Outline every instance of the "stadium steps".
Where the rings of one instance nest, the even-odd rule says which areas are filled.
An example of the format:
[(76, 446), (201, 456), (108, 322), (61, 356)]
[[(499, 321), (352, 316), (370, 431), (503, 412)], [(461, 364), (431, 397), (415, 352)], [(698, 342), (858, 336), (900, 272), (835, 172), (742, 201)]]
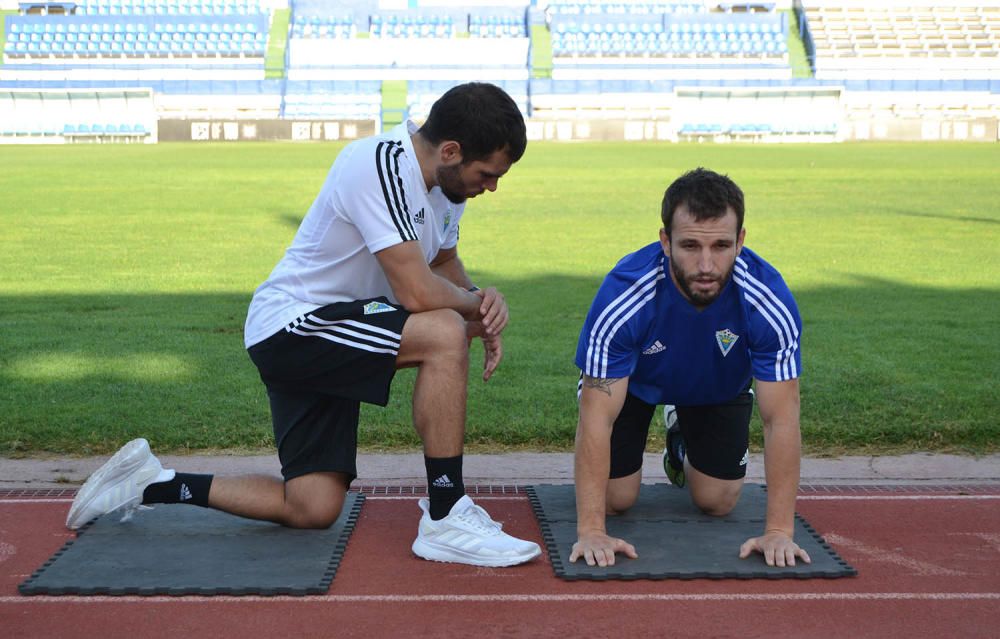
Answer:
[(408, 94), (408, 82), (404, 80), (382, 81), (381, 91), (382, 97), (382, 124), (383, 130), (387, 130), (401, 123), (407, 116)]
[[(11, 15), (17, 16), (19, 12), (15, 9), (11, 10), (6, 10), (0, 9), (0, 52), (3, 51), (6, 44), (6, 16)], [(0, 66), (3, 66), (3, 57), (0, 53)]]
[(531, 78), (552, 78), (552, 70), (553, 66), (551, 33), (545, 24), (532, 24), (530, 28), (531, 52)]
[(265, 61), (265, 78), (269, 79), (274, 78), (285, 78), (286, 57), (291, 9), (285, 8), (283, 9), (276, 9), (272, 12), (271, 23), (268, 38)]
[(789, 64), (792, 70), (793, 78), (813, 78), (812, 68), (807, 55), (806, 48), (800, 33), (800, 22), (803, 18), (796, 10), (783, 10), (782, 12), (787, 14), (788, 33), (787, 38), (787, 43), (789, 59)]

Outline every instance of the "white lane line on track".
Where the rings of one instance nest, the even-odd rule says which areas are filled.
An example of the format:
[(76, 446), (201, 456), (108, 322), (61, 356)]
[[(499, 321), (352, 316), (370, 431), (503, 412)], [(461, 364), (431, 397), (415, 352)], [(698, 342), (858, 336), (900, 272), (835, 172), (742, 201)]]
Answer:
[(995, 500), (1000, 499), (1000, 494), (995, 495), (800, 495), (796, 497), (797, 501), (832, 500), (950, 500)]
[[(13, 504), (64, 503), (70, 503), (74, 500), (71, 498), (23, 498), (21, 499), (14, 498), (10, 499), (0, 499), (0, 505)], [(504, 501), (525, 500), (527, 495), (481, 495), (469, 494), (476, 501)], [(427, 495), (365, 495), (366, 501), (370, 500), (387, 501), (395, 500), (414, 501)]]
[[(994, 495), (932, 495), (799, 495), (796, 501), (882, 501), (959, 500), (1000, 500), (1000, 494)], [(0, 505), (9, 504), (56, 503), (71, 503), (73, 498), (5, 498), (0, 500)], [(509, 501), (526, 499), (526, 495), (480, 495), (470, 494), (475, 501)], [(413, 500), (418, 499), (427, 495), (373, 495), (367, 494), (365, 500)]]
[(945, 592), (888, 592), (838, 593), (817, 592), (811, 593), (757, 594), (541, 594), (501, 594), (465, 595), (443, 594), (407, 595), (322, 595), (301, 597), (282, 595), (270, 597), (264, 596), (66, 596), (0, 596), (0, 604), (87, 603), (258, 603), (266, 602), (287, 603), (497, 603), (563, 603), (620, 601), (625, 602), (668, 602), (673, 601), (696, 602), (738, 602), (742, 601), (765, 602), (794, 601), (977, 601), (1000, 600), (1000, 592), (971, 592), (967, 593)]

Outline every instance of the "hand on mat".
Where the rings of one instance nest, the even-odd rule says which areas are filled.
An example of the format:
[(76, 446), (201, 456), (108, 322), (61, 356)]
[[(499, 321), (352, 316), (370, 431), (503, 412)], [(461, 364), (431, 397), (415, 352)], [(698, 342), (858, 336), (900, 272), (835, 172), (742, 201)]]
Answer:
[(485, 289), (474, 291), (476, 295), (480, 296), (483, 300), (479, 310), (485, 336), (497, 336), (501, 333), (508, 322), (509, 316), (509, 310), (504, 297), (496, 288), (490, 287)]
[(613, 566), (615, 562), (615, 553), (620, 552), (633, 559), (638, 557), (634, 547), (622, 539), (611, 537), (603, 533), (589, 533), (580, 536), (578, 540), (573, 546), (569, 560), (572, 563), (583, 556), (589, 566), (598, 565), (602, 567)]
[(768, 566), (776, 566), (780, 567), (795, 566), (796, 555), (807, 564), (812, 563), (808, 553), (794, 542), (791, 536), (779, 531), (768, 531), (762, 536), (749, 539), (741, 547), (739, 557), (744, 560), (754, 551), (759, 552), (763, 555)]

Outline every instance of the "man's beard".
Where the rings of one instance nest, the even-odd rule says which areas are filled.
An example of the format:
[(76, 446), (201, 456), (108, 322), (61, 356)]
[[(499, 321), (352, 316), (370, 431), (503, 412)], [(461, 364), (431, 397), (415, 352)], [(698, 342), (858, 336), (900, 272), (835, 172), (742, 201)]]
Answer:
[(455, 204), (461, 204), (466, 201), (467, 197), (464, 193), (464, 185), (460, 176), (460, 170), (461, 164), (449, 167), (440, 167), (437, 169), (436, 176), (437, 183), (442, 192), (449, 201)]
[(699, 308), (705, 308), (715, 301), (719, 296), (732, 275), (734, 265), (730, 266), (729, 270), (720, 278), (716, 280), (718, 283), (718, 289), (713, 293), (706, 293), (696, 292), (690, 287), (689, 279), (698, 279), (696, 278), (690, 278), (683, 272), (675, 261), (670, 260), (670, 267), (675, 280), (683, 293), (693, 305)]

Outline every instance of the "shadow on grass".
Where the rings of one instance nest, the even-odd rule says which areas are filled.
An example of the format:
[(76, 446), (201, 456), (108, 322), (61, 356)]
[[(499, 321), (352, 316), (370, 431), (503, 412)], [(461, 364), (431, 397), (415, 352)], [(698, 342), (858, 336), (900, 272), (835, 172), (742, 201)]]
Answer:
[[(269, 412), (263, 388), (243, 348), (242, 327), (250, 294), (0, 296), (0, 455), (39, 452), (107, 453), (134, 436), (146, 436), (163, 452), (213, 448), (259, 448), (272, 446)], [(1000, 398), (995, 381), (1000, 375), (1000, 349), (993, 333), (1000, 313), (1000, 290), (944, 290), (864, 278), (854, 286), (800, 290), (796, 295), (804, 318), (803, 437), (812, 449), (844, 449), (864, 445), (944, 450), (995, 451), (1000, 440)], [(473, 273), (475, 280), (493, 284), (506, 294), (513, 317), (505, 335), (505, 360), (489, 384), (479, 381), (481, 353), (476, 345), (471, 373), (468, 441), (489, 446), (570, 449), (576, 425), (575, 389), (578, 372), (573, 362), (578, 333), (599, 281), (589, 278), (555, 275), (526, 279), (506, 279), (486, 273)], [(364, 447), (416, 446), (410, 417), (413, 370), (399, 374), (388, 408), (365, 407), (359, 441)]]
[(280, 222), (284, 225), (297, 231), (301, 225), (304, 218), (304, 214), (300, 214), (282, 213), (277, 216)]
[(979, 223), (993, 225), (1000, 225), (1000, 219), (981, 217), (965, 216), (947, 215), (900, 209), (890, 209), (887, 211), (897, 215), (912, 217), (935, 219), (939, 219), (948, 222), (966, 222)]

